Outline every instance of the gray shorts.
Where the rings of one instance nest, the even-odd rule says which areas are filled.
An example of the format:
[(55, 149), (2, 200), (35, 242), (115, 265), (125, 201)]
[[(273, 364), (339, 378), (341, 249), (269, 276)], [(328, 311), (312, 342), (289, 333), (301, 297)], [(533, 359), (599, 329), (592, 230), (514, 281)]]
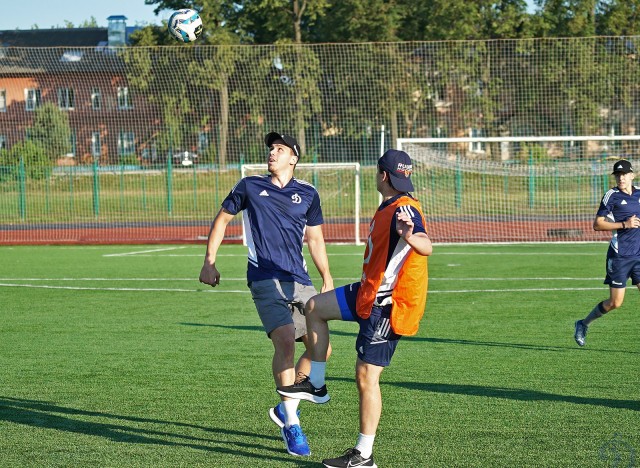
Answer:
[(307, 332), (305, 318), (301, 310), (310, 298), (317, 294), (316, 289), (312, 286), (303, 285), (295, 282), (282, 282), (276, 279), (250, 282), (249, 287), (257, 310), (268, 337), (272, 331), (281, 326), (293, 323), (295, 327), (295, 338), (299, 341)]

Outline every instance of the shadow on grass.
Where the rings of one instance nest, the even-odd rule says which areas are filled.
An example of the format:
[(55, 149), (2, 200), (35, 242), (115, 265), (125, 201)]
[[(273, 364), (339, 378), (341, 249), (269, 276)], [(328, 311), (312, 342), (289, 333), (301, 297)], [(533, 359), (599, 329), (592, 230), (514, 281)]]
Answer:
[[(174, 430), (168, 431), (137, 427), (141, 425), (158, 425), (177, 428), (181, 427), (201, 430), (206, 433), (210, 433), (254, 439), (281, 440), (277, 437), (223, 428), (208, 427), (172, 421), (136, 417), (84, 410), (60, 406), (48, 402), (0, 396), (0, 421), (79, 434), (101, 437), (117, 442), (137, 444), (152, 444), (164, 446), (180, 446), (210, 452), (228, 454), (235, 457), (242, 456), (251, 459), (265, 459), (290, 463), (297, 462), (297, 466), (309, 467), (318, 465), (310, 462), (299, 462), (291, 457), (282, 455), (284, 449), (278, 449), (261, 444), (193, 436), (179, 433)], [(265, 451), (274, 454), (265, 455)]]
[[(413, 336), (402, 338), (408, 342), (412, 341), (419, 342), (475, 346), (495, 347), (542, 351), (553, 351), (555, 352), (568, 351), (618, 353), (629, 354), (640, 354), (640, 352), (623, 350), (613, 350), (593, 348), (579, 348), (577, 346), (555, 346), (537, 345), (518, 343), (497, 342), (489, 341), (479, 341), (460, 339), (454, 339), (430, 337), (417, 337)], [(179, 325), (199, 327), (209, 327), (247, 331), (256, 331), (264, 333), (264, 329), (260, 326), (228, 325), (197, 323), (180, 322)], [(335, 336), (349, 336), (355, 339), (357, 336), (357, 332), (347, 332), (336, 330), (331, 330), (330, 333)]]
[[(634, 411), (640, 411), (640, 401), (585, 397), (570, 395), (562, 395), (527, 389), (517, 389), (472, 385), (437, 383), (403, 382), (384, 381), (380, 384), (399, 387), (408, 389), (434, 393), (464, 395), (522, 401), (541, 401), (571, 403), (576, 404), (598, 406), (617, 409), (626, 409)], [(337, 381), (343, 381), (353, 383), (353, 379), (343, 378), (333, 378), (329, 377), (328, 380)]]

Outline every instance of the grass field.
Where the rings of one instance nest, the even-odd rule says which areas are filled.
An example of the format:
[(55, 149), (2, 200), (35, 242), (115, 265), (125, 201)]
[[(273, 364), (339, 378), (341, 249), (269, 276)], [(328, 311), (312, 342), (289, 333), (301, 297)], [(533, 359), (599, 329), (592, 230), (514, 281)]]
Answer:
[[(0, 247), (0, 467), (66, 466), (71, 467), (297, 467), (318, 466), (322, 458), (335, 456), (354, 444), (358, 430), (357, 390), (354, 382), (355, 324), (331, 322), (333, 354), (328, 366), (327, 384), (333, 399), (325, 406), (301, 402), (301, 417), (313, 454), (306, 460), (287, 455), (277, 429), (267, 416), (268, 408), (278, 402), (269, 368), (273, 349), (263, 332), (245, 283), (245, 248), (224, 245), (217, 261), (223, 275), (220, 288), (205, 288), (197, 282), (204, 246)], [(640, 294), (630, 286), (624, 307), (591, 325), (585, 349), (573, 342), (573, 323), (609, 294), (602, 282), (606, 243), (592, 244), (503, 245), (436, 245), (430, 261), (430, 295), (419, 335), (404, 340), (382, 378), (383, 414), (374, 450), (379, 467), (568, 467), (635, 466), (640, 458)], [(362, 247), (328, 246), (336, 286), (358, 279)]]

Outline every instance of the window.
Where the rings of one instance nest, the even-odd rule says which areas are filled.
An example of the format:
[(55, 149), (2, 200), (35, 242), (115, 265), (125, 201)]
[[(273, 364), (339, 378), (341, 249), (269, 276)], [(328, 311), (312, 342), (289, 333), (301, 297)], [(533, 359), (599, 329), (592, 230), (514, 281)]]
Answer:
[(133, 132), (120, 132), (118, 139), (118, 153), (121, 157), (126, 155), (135, 154), (135, 138)]
[(96, 110), (100, 110), (102, 106), (102, 99), (101, 92), (100, 88), (93, 88), (91, 94), (91, 103), (92, 109)]
[(75, 106), (74, 92), (72, 88), (58, 88), (58, 105), (60, 109), (65, 110), (73, 110)]
[(91, 143), (91, 152), (92, 156), (97, 157), (101, 156), (101, 144), (100, 133), (98, 132), (92, 132)]
[(69, 154), (69, 155), (74, 157), (76, 156), (77, 148), (77, 138), (75, 130), (72, 130), (70, 137), (70, 144), (71, 150)]
[(6, 148), (6, 136), (4, 135), (0, 135), (0, 150), (5, 150)]
[(5, 112), (7, 111), (6, 94), (6, 90), (4, 89), (0, 89), (0, 112)]
[[(469, 151), (475, 153), (484, 153), (486, 149), (485, 146), (485, 142), (473, 141), (469, 143)], [(484, 133), (481, 129), (471, 128), (469, 133), (469, 137), (476, 138), (484, 137)]]
[(117, 93), (118, 109), (129, 109), (133, 108), (130, 94), (127, 87), (117, 87)]
[(33, 111), (37, 109), (41, 104), (41, 90), (34, 88), (25, 89), (25, 109), (28, 111)]

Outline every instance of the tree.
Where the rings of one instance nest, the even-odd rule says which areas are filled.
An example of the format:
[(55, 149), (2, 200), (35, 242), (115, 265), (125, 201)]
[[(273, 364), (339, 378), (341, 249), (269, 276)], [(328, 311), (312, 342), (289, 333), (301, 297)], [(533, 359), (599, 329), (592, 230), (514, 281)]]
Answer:
[(44, 149), (48, 157), (51, 161), (55, 161), (62, 156), (68, 154), (71, 150), (71, 129), (69, 123), (68, 115), (59, 109), (53, 103), (47, 103), (37, 109), (35, 113), (33, 124), (28, 130), (29, 139), (40, 144)]
[(530, 36), (529, 27), (529, 17), (525, 0), (479, 0), (475, 1), (461, 0), (400, 0), (405, 11), (403, 24), (399, 30), (399, 38), (404, 41), (413, 40), (458, 40), (514, 38)]
[(609, 0), (598, 2), (597, 34), (604, 36), (631, 36), (640, 35), (640, 0)]
[(594, 36), (596, 32), (596, 22), (597, 6), (600, 0), (536, 0), (539, 10), (534, 17), (534, 34), (538, 37), (583, 37)]
[(345, 0), (334, 2), (327, 8), (323, 15), (319, 17), (314, 28), (310, 32), (309, 39), (313, 42), (331, 43), (340, 42), (393, 42), (399, 40), (399, 31), (401, 27), (401, 22), (405, 13), (403, 8), (397, 5), (397, 1), (375, 0)]
[(226, 10), (230, 27), (239, 32), (245, 41), (260, 44), (270, 44), (284, 41), (298, 43), (308, 42), (313, 29), (319, 19), (324, 16), (330, 4), (330, 0), (239, 0), (234, 2), (234, 8)]

